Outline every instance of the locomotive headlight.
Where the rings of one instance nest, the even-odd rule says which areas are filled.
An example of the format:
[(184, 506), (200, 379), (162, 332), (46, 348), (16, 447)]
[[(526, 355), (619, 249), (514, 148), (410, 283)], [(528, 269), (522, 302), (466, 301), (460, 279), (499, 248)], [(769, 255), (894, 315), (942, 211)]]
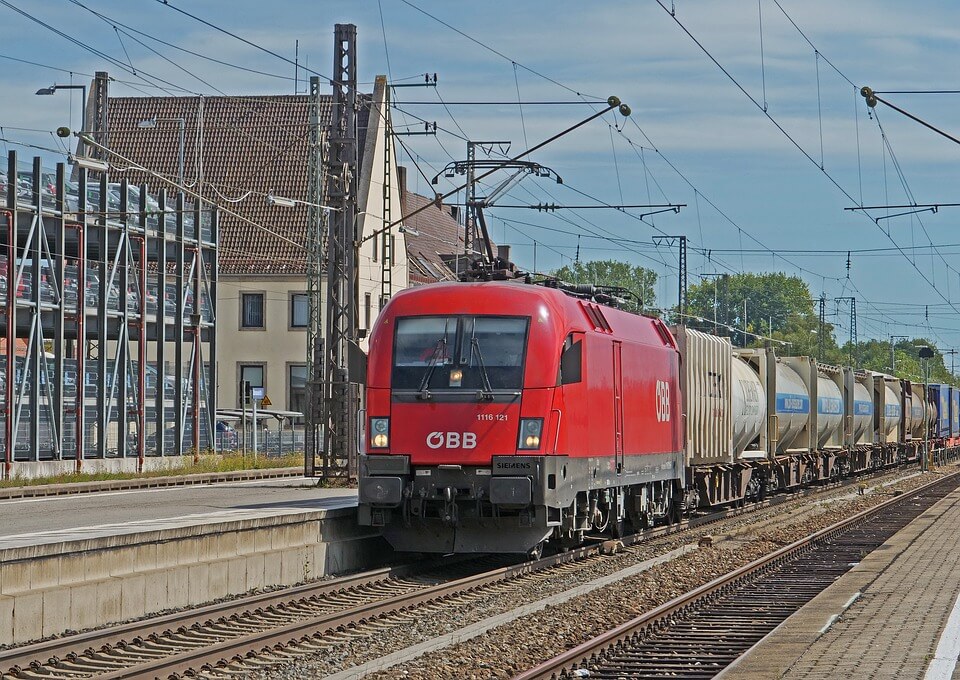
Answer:
[(449, 378), (449, 387), (459, 387), (462, 385), (463, 373), (462, 369), (455, 368), (450, 371)]
[(371, 448), (386, 448), (389, 443), (389, 418), (370, 418), (371, 432)]
[(520, 420), (518, 449), (534, 450), (539, 449), (542, 434), (543, 422), (543, 418), (524, 418)]

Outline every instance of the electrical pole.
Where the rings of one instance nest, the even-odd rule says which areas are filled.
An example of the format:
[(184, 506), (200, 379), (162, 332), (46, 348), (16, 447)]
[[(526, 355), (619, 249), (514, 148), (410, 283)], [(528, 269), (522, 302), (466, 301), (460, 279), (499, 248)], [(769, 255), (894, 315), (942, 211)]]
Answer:
[(947, 354), (951, 355), (951, 367), (950, 371), (952, 376), (954, 373), (954, 360), (955, 356), (959, 351), (955, 349), (949, 349), (947, 350), (941, 350), (941, 354), (945, 355)]
[(362, 354), (357, 342), (356, 313), (357, 188), (358, 184), (356, 25), (338, 23), (335, 27), (334, 69), (332, 113), (328, 155), (324, 159), (327, 199), (334, 210), (328, 219), (327, 256), (327, 283), (323, 420), (323, 477), (356, 477), (357, 445), (355, 417), (359, 407), (359, 382), (362, 362), (357, 361)]
[(673, 236), (654, 236), (653, 240), (655, 244), (659, 244), (665, 241), (669, 241), (666, 245), (673, 245), (674, 241), (677, 241), (679, 245), (679, 254), (678, 261), (679, 265), (678, 280), (678, 311), (680, 316), (679, 323), (681, 324), (685, 323), (687, 308), (687, 239), (685, 235), (677, 235)]
[(305, 424), (304, 447), (304, 472), (307, 477), (315, 477), (318, 458), (322, 451), (321, 424), (323, 416), (324, 376), (325, 365), (322, 326), (322, 275), (324, 255), (323, 236), (327, 226), (328, 214), (319, 207), (323, 202), (322, 149), (323, 135), (320, 124), (320, 78), (310, 77), (308, 105), (309, 118), (308, 141), (309, 147), (307, 200), (308, 204), (307, 261), (308, 329), (306, 343)]
[(856, 352), (857, 338), (857, 326), (856, 301), (855, 297), (850, 296), (848, 297), (839, 297), (835, 298), (835, 302), (848, 302), (850, 306), (850, 326), (849, 330), (850, 336), (849, 342), (848, 357), (851, 367), (856, 367), (858, 357)]
[(824, 360), (825, 348), (825, 311), (826, 301), (825, 294), (822, 293), (819, 299), (819, 319), (818, 342), (818, 361), (823, 362)]

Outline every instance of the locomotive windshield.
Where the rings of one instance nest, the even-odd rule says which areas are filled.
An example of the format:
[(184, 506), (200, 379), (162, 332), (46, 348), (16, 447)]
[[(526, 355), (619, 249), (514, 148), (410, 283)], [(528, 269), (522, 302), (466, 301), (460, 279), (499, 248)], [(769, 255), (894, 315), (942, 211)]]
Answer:
[(394, 390), (431, 391), (460, 390), (488, 392), (496, 390), (518, 390), (522, 387), (528, 318), (487, 316), (402, 317), (397, 322), (393, 356), (392, 385)]

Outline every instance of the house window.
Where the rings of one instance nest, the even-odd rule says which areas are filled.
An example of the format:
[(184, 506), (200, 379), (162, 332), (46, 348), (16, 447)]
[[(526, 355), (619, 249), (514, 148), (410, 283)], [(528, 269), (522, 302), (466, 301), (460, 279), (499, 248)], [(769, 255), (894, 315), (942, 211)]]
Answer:
[(288, 364), (288, 395), (287, 404), (288, 410), (301, 413), (305, 413), (306, 403), (306, 392), (307, 366), (304, 364)]
[(242, 391), (244, 382), (249, 383), (250, 387), (265, 387), (266, 367), (266, 363), (240, 363), (238, 366), (238, 404), (242, 404), (243, 400), (243, 396)]
[(371, 326), (371, 322), (372, 302), (371, 293), (365, 293), (365, 305), (364, 309), (365, 319), (365, 323), (364, 328), (369, 329)]
[(309, 314), (309, 296), (305, 293), (292, 293), (290, 297), (290, 328), (305, 328), (308, 326)]
[(265, 327), (264, 311), (265, 297), (264, 293), (241, 293), (241, 328), (248, 329), (261, 329)]

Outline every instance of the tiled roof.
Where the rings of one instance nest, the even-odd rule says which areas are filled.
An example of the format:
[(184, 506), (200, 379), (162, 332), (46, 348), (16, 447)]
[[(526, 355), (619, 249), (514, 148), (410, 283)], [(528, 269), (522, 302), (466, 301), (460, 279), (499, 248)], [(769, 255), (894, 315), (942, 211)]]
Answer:
[[(221, 97), (177, 97), (109, 98), (109, 147), (139, 164), (175, 180), (179, 172), (179, 125), (176, 119), (185, 119), (184, 184), (212, 200), (264, 228), (262, 229), (221, 211), (218, 256), (221, 274), (304, 274), (308, 208), (299, 204), (295, 209), (267, 205), (265, 195), (270, 192), (299, 200), (307, 199), (308, 135), (308, 95)], [(124, 174), (134, 183), (147, 182), (152, 192), (160, 188), (174, 189), (147, 174), (131, 171)], [(362, 157), (370, 107), (362, 105), (358, 118), (358, 149)], [(331, 115), (331, 96), (321, 96), (321, 126), (328, 127)], [(138, 122), (157, 117), (159, 123), (153, 128), (138, 128)], [(202, 185), (198, 178), (201, 157), (203, 170)]]
[[(462, 253), (464, 245), (463, 229), (452, 216), (449, 206), (438, 207), (434, 206), (404, 220), (405, 227), (412, 229), (417, 235), (409, 232), (405, 234), (410, 285), (452, 280), (457, 280), (457, 276), (446, 263), (442, 255), (452, 255)], [(411, 192), (403, 191), (403, 214), (408, 214), (428, 204), (433, 203), (433, 199)]]

